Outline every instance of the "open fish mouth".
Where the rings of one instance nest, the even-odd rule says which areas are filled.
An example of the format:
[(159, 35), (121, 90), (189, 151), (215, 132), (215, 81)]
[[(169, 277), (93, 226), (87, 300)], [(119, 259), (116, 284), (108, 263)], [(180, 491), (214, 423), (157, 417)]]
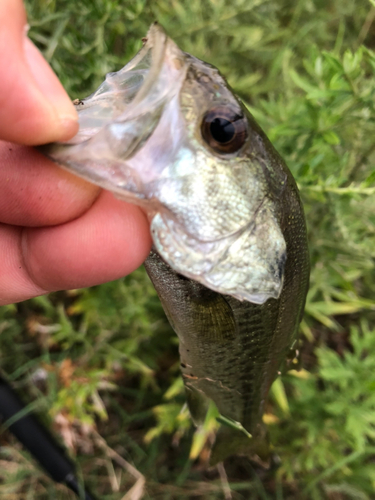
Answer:
[(79, 118), (79, 132), (72, 140), (40, 147), (41, 151), (55, 162), (81, 177), (114, 193), (118, 198), (143, 206), (151, 222), (151, 232), (156, 250), (175, 271), (202, 284), (215, 291), (262, 305), (269, 297), (278, 298), (282, 290), (286, 252), (286, 243), (280, 227), (276, 201), (285, 187), (285, 171), (268, 173), (274, 163), (272, 157), (265, 153), (260, 132), (216, 68), (184, 52), (167, 36), (162, 27), (155, 23), (150, 28), (144, 45), (137, 55), (118, 72), (108, 74), (105, 80), (94, 93), (76, 104)]
[(150, 170), (145, 165), (146, 178), (142, 180), (142, 173), (139, 169), (135, 170), (127, 161), (139, 151), (156, 128), (165, 108), (178, 94), (186, 74), (185, 55), (167, 35), (158, 23), (154, 23), (149, 30), (143, 47), (132, 60), (117, 72), (108, 73), (104, 81), (95, 92), (86, 98), (75, 102), (79, 120), (79, 131), (71, 140), (38, 147), (40, 151), (58, 164), (91, 182), (110, 190), (119, 197), (134, 203), (143, 204), (141, 200), (147, 196), (143, 184), (150, 181)]

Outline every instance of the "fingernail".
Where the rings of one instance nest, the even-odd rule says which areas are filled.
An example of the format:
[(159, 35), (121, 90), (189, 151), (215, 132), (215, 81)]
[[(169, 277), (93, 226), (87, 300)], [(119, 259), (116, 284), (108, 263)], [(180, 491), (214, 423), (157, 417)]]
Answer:
[(55, 74), (36, 46), (25, 36), (24, 50), (27, 62), (34, 78), (36, 84), (42, 94), (43, 104), (48, 103), (55, 115), (55, 120), (58, 120), (58, 125), (61, 129), (61, 135), (73, 135), (76, 131), (78, 126), (77, 123), (78, 118), (77, 113), (68, 95)]

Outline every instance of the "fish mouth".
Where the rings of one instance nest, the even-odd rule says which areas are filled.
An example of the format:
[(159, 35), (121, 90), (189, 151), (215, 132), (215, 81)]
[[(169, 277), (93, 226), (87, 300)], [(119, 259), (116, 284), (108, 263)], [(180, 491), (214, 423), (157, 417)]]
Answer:
[[(143, 47), (135, 57), (118, 72), (108, 74), (105, 80), (94, 93), (76, 104), (79, 120), (79, 132), (70, 141), (51, 144), (40, 148), (41, 152), (66, 169), (90, 182), (110, 191), (120, 199), (143, 206), (150, 220), (151, 232), (156, 250), (175, 271), (200, 283), (217, 292), (259, 304), (263, 303), (270, 297), (278, 298), (282, 288), (285, 257), (285, 242), (271, 200), (258, 207), (259, 193), (246, 202), (240, 180), (245, 180), (251, 192), (257, 187), (264, 190), (246, 163), (235, 164), (243, 170), (233, 178), (232, 165), (216, 158), (200, 146), (193, 134), (197, 127), (195, 115), (186, 111), (190, 99), (204, 107), (204, 103), (189, 85), (188, 68), (196, 66), (206, 68), (205, 64), (182, 52), (158, 24), (152, 24)], [(226, 216), (233, 221), (232, 226), (223, 223)], [(224, 203), (219, 203), (219, 193)]]
[(167, 104), (178, 94), (186, 74), (186, 56), (168, 36), (157, 22), (150, 27), (141, 50), (118, 72), (108, 73), (105, 80), (96, 91), (86, 98), (74, 102), (78, 114), (79, 124), (79, 132), (68, 141), (39, 146), (40, 151), (61, 166), (83, 178), (113, 192), (122, 199), (134, 202), (145, 197), (137, 171), (128, 166), (127, 161), (136, 154), (155, 130)]

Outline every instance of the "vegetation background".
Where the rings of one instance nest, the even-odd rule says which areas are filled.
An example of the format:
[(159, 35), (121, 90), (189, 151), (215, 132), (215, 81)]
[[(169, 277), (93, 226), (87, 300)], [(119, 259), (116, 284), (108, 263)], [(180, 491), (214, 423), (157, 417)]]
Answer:
[[(178, 366), (178, 342), (165, 318), (157, 298), (143, 269), (120, 281), (89, 289), (61, 292), (0, 309), (0, 366), (48, 426), (58, 431), (78, 463), (82, 476), (102, 500), (163, 499), (259, 499), (364, 500), (375, 499), (375, 144), (374, 100), (375, 94), (375, 0), (159, 0), (27, 0), (31, 37), (52, 65), (73, 99), (84, 97), (96, 88), (108, 71), (118, 70), (137, 52), (150, 23), (157, 19), (184, 50), (218, 67), (249, 108), (287, 162), (298, 183), (305, 206), (312, 262), (311, 285), (301, 330), (301, 371), (288, 371), (274, 384), (266, 413), (274, 449), (280, 458), (280, 467), (269, 472), (238, 458), (225, 465), (229, 486), (218, 469), (206, 470), (204, 436), (197, 436), (183, 407), (184, 397)], [(0, 496), (3, 500), (62, 499), (74, 498), (64, 487), (56, 487), (4, 428), (0, 438)]]

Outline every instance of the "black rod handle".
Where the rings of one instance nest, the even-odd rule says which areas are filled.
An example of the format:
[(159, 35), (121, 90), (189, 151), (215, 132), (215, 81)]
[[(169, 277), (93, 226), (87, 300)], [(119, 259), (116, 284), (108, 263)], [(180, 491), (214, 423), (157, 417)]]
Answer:
[[(21, 417), (9, 425), (9, 429), (17, 438), (29, 451), (52, 478), (54, 481), (65, 484), (76, 493), (79, 494), (79, 489), (74, 470), (73, 464), (66, 456), (62, 448), (53, 437), (38, 421), (33, 415), (28, 414)], [(24, 410), (25, 406), (5, 379), (0, 376), (0, 416), (5, 422), (19, 413)], [(94, 497), (83, 491), (85, 500), (89, 500)]]

